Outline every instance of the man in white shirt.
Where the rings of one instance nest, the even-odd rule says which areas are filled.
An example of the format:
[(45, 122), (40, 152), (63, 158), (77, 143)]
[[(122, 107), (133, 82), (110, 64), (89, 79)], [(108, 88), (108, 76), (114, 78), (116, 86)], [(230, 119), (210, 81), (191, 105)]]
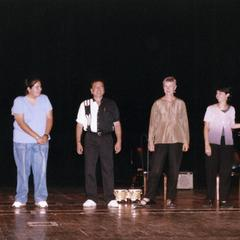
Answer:
[[(113, 143), (112, 132), (114, 132), (116, 136), (116, 142), (114, 146), (115, 153), (119, 153), (121, 150), (121, 127), (118, 107), (114, 101), (103, 97), (105, 92), (103, 80), (94, 80), (91, 84), (91, 88), (90, 90), (93, 98), (82, 102), (79, 109), (76, 121), (77, 121), (76, 130), (76, 137), (77, 153), (81, 155), (84, 151), (85, 161), (85, 186), (87, 198), (83, 205), (85, 207), (95, 207), (97, 203), (97, 192), (96, 169), (98, 158), (100, 158), (102, 176), (103, 180), (104, 199), (109, 207), (118, 207), (118, 204), (113, 195), (114, 185), (113, 160)], [(81, 140), (83, 129), (86, 133), (84, 139), (84, 148)]]

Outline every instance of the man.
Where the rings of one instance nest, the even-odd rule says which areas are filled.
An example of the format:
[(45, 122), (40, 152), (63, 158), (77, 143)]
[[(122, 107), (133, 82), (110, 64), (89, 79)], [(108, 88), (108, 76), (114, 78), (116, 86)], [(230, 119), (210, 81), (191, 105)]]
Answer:
[(141, 201), (141, 205), (151, 204), (154, 200), (157, 192), (158, 182), (163, 170), (165, 161), (168, 160), (168, 167), (169, 169), (168, 176), (167, 207), (171, 208), (175, 208), (176, 184), (177, 186), (178, 175), (182, 157), (182, 152), (188, 151), (189, 145), (189, 129), (186, 108), (184, 101), (174, 96), (177, 87), (175, 77), (170, 76), (163, 79), (163, 84), (164, 96), (154, 102), (151, 111), (148, 139), (148, 148), (151, 153), (152, 151), (151, 170), (149, 174), (147, 192), (145, 196)]
[[(118, 207), (118, 203), (114, 198), (113, 192), (114, 188), (113, 157), (113, 142), (112, 133), (114, 130), (116, 137), (116, 142), (114, 146), (115, 153), (119, 153), (121, 150), (121, 127), (118, 107), (114, 101), (103, 97), (105, 92), (103, 80), (93, 80), (91, 84), (91, 88), (90, 90), (93, 98), (82, 102), (79, 109), (77, 117), (76, 134), (77, 153), (81, 155), (84, 151), (85, 161), (85, 186), (87, 198), (82, 207), (95, 207), (97, 203), (97, 192), (96, 169), (97, 160), (100, 159), (103, 182), (104, 198), (107, 203), (108, 207)], [(84, 148), (81, 140), (83, 130), (86, 132), (84, 140)]]

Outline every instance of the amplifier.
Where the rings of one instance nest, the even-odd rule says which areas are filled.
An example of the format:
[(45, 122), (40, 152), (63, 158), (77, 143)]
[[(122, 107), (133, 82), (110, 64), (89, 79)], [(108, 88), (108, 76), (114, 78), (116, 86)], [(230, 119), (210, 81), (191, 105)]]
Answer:
[(179, 172), (177, 187), (177, 189), (193, 189), (193, 173), (191, 172)]

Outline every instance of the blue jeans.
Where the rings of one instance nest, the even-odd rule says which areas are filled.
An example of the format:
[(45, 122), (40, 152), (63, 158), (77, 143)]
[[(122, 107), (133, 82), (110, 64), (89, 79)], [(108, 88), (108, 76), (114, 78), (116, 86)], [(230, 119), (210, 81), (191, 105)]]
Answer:
[(17, 167), (17, 186), (15, 200), (23, 203), (27, 203), (28, 193), (28, 189), (29, 191), (28, 184), (29, 177), (32, 168), (34, 184), (34, 198), (35, 202), (44, 201), (46, 200), (48, 195), (46, 183), (46, 174), (48, 153), (49, 147), (48, 143), (43, 145), (35, 143), (19, 143), (13, 142), (13, 146), (15, 162)]

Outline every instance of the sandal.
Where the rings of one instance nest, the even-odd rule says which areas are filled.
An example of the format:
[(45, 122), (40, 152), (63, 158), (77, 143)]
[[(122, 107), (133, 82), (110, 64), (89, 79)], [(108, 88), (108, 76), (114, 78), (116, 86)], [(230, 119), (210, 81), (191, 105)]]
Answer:
[(149, 204), (150, 203), (150, 199), (148, 198), (144, 198), (140, 201), (140, 205), (144, 206)]

